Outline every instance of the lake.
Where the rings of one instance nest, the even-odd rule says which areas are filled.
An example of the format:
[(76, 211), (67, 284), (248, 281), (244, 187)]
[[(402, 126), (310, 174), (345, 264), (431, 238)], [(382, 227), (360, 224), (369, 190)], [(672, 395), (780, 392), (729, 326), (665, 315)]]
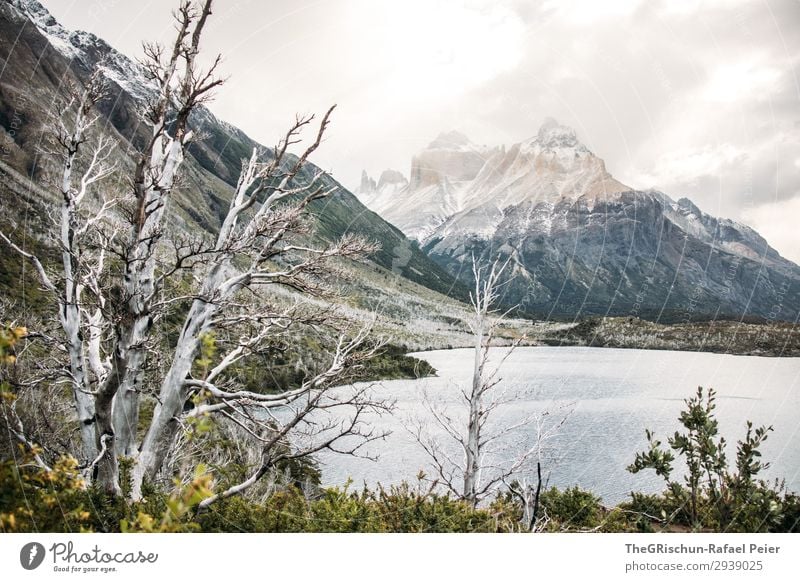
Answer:
[[(657, 492), (663, 490), (663, 481), (650, 471), (632, 475), (624, 469), (633, 461), (635, 452), (646, 449), (645, 429), (649, 427), (662, 442), (680, 428), (677, 419), (686, 399), (694, 394), (699, 385), (717, 390), (717, 413), (721, 432), (729, 444), (727, 450), (729, 462), (735, 462), (735, 442), (744, 436), (746, 419), (757, 425), (773, 425), (775, 429), (763, 446), (764, 459), (773, 463), (764, 476), (785, 478), (790, 489), (800, 491), (800, 358), (772, 358), (687, 352), (568, 347), (524, 347), (513, 352), (503, 366), (497, 391), (509, 402), (498, 407), (486, 431), (495, 431), (537, 414), (546, 430), (565, 420), (542, 446), (542, 467), (549, 484), (562, 488), (575, 485), (595, 492), (609, 505), (625, 500), (631, 491)], [(375, 392), (396, 399), (395, 413), (369, 419), (376, 427), (392, 432), (385, 440), (368, 444), (367, 453), (380, 455), (376, 461), (326, 453), (320, 455), (324, 485), (342, 485), (350, 477), (356, 487), (414, 481), (419, 470), (429, 471), (429, 460), (408, 428), (421, 427), (426, 438), (436, 439), (453, 454), (458, 453), (431, 415), (430, 408), (448, 413), (459, 421), (467, 417), (460, 389), (470, 386), (473, 352), (470, 348), (411, 354), (433, 364), (439, 376), (417, 380), (383, 381), (374, 387)], [(535, 443), (535, 430), (526, 430), (496, 441), (495, 464), (511, 461)], [(492, 352), (492, 361), (498, 361), (506, 351), (501, 347)]]

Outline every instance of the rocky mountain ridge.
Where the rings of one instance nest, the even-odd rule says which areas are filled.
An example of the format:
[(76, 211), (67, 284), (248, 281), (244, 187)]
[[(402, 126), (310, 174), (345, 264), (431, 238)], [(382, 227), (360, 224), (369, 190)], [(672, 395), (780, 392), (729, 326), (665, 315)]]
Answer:
[[(53, 108), (63, 100), (65, 84), (83, 85), (95, 69), (100, 71), (108, 85), (108, 97), (97, 105), (101, 118), (98, 131), (113, 143), (120, 176), (113, 187), (126, 188), (125, 175), (132, 167), (133, 154), (149, 136), (149, 126), (143, 119), (143, 107), (154, 90), (142, 66), (91, 33), (66, 30), (37, 0), (1, 0), (0, 5), (0, 59), (4, 64), (0, 79), (0, 135), (3, 141), (3, 163), (40, 186), (50, 183), (58, 170), (58, 162), (43, 153)], [(190, 120), (191, 129), (203, 138), (192, 143), (183, 168), (182, 185), (175, 193), (172, 222), (183, 228), (215, 231), (228, 207), (228, 201), (239, 174), (242, 159), (248, 158), (255, 147), (269, 157), (272, 151), (251, 139), (241, 130), (217, 118), (209, 109), (200, 106)], [(400, 276), (445, 293), (458, 288), (451, 277), (406, 239), (400, 231), (366, 208), (331, 176), (325, 176), (326, 186), (336, 187), (335, 195), (312, 204), (319, 237), (333, 239), (346, 232), (353, 232), (379, 242), (382, 249), (373, 257), (374, 263), (394, 276)], [(319, 169), (309, 163), (299, 180), (307, 179)]]
[(744, 224), (706, 214), (687, 198), (674, 199), (656, 190), (637, 190), (614, 179), (601, 159), (580, 142), (574, 130), (547, 118), (534, 138), (506, 147), (476, 146), (461, 134), (443, 134), (412, 159), (411, 178), (403, 189), (375, 194), (364, 202), (411, 237), (438, 263), (466, 282), (470, 275), (466, 265), (473, 255), (510, 257), (514, 263), (514, 276), (506, 291), (506, 302), (538, 316), (629, 315), (673, 321), (720, 317), (739, 318), (753, 316), (773, 320), (794, 321), (800, 312), (800, 268), (774, 250), (760, 234)]

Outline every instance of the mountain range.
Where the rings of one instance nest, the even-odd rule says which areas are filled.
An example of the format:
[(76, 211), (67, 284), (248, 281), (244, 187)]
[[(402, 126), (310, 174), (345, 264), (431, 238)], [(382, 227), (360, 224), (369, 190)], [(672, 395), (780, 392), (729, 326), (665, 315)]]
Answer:
[(578, 315), (627, 315), (667, 321), (693, 320), (714, 317), (796, 321), (800, 304), (800, 268), (773, 249), (762, 236), (744, 224), (707, 215), (686, 197), (674, 200), (661, 191), (636, 189), (621, 183), (609, 173), (603, 160), (581, 143), (574, 130), (547, 118), (533, 138), (510, 146), (492, 147), (477, 145), (458, 132), (443, 133), (411, 159), (409, 178), (395, 170), (383, 172), (377, 182), (364, 172), (356, 193), (362, 202), (406, 233), (437, 263), (465, 282), (469, 282), (471, 256), (509, 258), (513, 265), (505, 293), (505, 303), (519, 305), (524, 312), (546, 317), (574, 317)]
[[(367, 307), (377, 295), (395, 301), (397, 285), (406, 283), (406, 306), (428, 290), (444, 295), (428, 295), (425, 304), (446, 303), (445, 294), (465, 301), (471, 276), (470, 257), (508, 257), (512, 262), (503, 302), (533, 316), (571, 319), (586, 315), (628, 315), (665, 321), (719, 317), (796, 321), (800, 308), (800, 267), (780, 256), (758, 233), (743, 224), (705, 214), (686, 198), (674, 200), (662, 192), (634, 189), (619, 182), (607, 170), (603, 161), (580, 142), (574, 130), (548, 119), (533, 138), (508, 147), (478, 146), (458, 132), (443, 133), (412, 159), (409, 174), (387, 169), (376, 180), (364, 173), (355, 195), (330, 176), (325, 178), (337, 193), (312, 207), (319, 238), (332, 239), (350, 231), (380, 242), (381, 250), (372, 257), (376, 283), (354, 301)], [(42, 139), (66, 83), (83, 84), (98, 67), (108, 82), (109, 96), (98, 105), (102, 119), (98, 131), (115, 143), (121, 189), (136, 152), (148, 136), (148, 125), (142, 121), (142, 106), (153, 91), (140, 65), (91, 33), (65, 30), (37, 0), (0, 0), (0, 134), (3, 201), (14, 201), (24, 194), (36, 202), (42, 215), (56, 194), (46, 186), (58, 172), (57, 163), (45, 154)], [(181, 185), (174, 198), (173, 222), (183, 229), (217, 230), (244, 159), (256, 146), (270, 153), (238, 128), (217, 118), (209, 109), (200, 106), (191, 120), (192, 129), (205, 137), (191, 144)], [(11, 204), (0, 220), (7, 229), (20, 228), (28, 220), (27, 207)], [(10, 280), (11, 258), (0, 257), (4, 271), (0, 283)], [(318, 169), (309, 163), (304, 180)]]

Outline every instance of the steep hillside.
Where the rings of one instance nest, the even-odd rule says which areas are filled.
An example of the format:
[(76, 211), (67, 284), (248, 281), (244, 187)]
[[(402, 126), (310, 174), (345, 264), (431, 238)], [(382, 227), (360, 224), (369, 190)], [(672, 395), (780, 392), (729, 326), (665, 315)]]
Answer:
[[(117, 161), (121, 168), (116, 186), (121, 189), (126, 187), (124, 170), (132, 167), (132, 155), (148, 134), (148, 125), (142, 121), (142, 106), (153, 90), (139, 65), (91, 33), (66, 31), (36, 0), (3, 0), (0, 4), (0, 59), (4, 64), (0, 77), (0, 124), (3, 147), (2, 162), (9, 168), (31, 178), (40, 185), (46, 185), (56, 170), (53, 160), (42, 153), (52, 108), (63, 96), (65, 83), (83, 84), (95, 68), (100, 68), (109, 85), (109, 96), (98, 105), (103, 118), (102, 131), (116, 143)], [(215, 230), (227, 209), (227, 203), (243, 159), (256, 147), (269, 151), (237, 128), (218, 119), (207, 109), (201, 107), (192, 120), (192, 129), (205, 137), (191, 145), (184, 172), (184, 184), (177, 194), (174, 220), (189, 230), (198, 226), (210, 231)], [(464, 297), (463, 289), (440, 267), (430, 260), (396, 228), (366, 208), (348, 191), (332, 178), (327, 178), (328, 186), (337, 186), (337, 192), (328, 199), (315, 203), (313, 211), (318, 220), (317, 235), (333, 239), (348, 231), (360, 234), (381, 243), (381, 250), (372, 258), (378, 265), (396, 274), (438, 291)], [(300, 180), (307, 179), (317, 168), (309, 164)]]

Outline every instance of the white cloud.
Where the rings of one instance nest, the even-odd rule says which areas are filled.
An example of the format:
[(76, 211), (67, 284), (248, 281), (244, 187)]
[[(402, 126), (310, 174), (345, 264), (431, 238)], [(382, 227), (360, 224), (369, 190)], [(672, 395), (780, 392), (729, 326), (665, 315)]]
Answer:
[(772, 67), (760, 65), (753, 62), (740, 62), (720, 65), (713, 71), (709, 81), (703, 92), (703, 96), (707, 101), (723, 103), (737, 103), (747, 99), (769, 99), (774, 93), (781, 75), (780, 71)]
[(553, 11), (561, 21), (580, 26), (593, 26), (605, 20), (615, 20), (632, 15), (645, 0), (605, 0), (601, 2), (594, 0), (548, 0), (543, 3), (543, 10), (547, 12)]
[(659, 6), (659, 12), (663, 17), (678, 16), (685, 16), (694, 15), (699, 12), (704, 11), (710, 11), (722, 9), (730, 9), (744, 3), (748, 0), (663, 0)]
[(760, 205), (744, 213), (742, 219), (762, 235), (775, 248), (786, 258), (800, 264), (800, 238), (798, 234), (798, 217), (800, 217), (800, 195), (788, 200)]
[(359, 48), (355, 58), (368, 60), (380, 75), (371, 91), (381, 90), (384, 94), (375, 98), (416, 102), (452, 98), (517, 66), (523, 53), (524, 25), (515, 13), (501, 4), (489, 2), (467, 3), (454, 0), (407, 0), (401, 3), (379, 2), (357, 2), (349, 5), (352, 17), (350, 27), (356, 31), (355, 43)]
[(692, 180), (704, 176), (717, 175), (724, 171), (726, 167), (744, 161), (747, 154), (730, 144), (726, 143), (717, 146), (707, 145), (697, 148), (687, 148), (672, 150), (658, 157), (652, 169), (641, 174), (636, 178), (640, 183), (657, 187)]

